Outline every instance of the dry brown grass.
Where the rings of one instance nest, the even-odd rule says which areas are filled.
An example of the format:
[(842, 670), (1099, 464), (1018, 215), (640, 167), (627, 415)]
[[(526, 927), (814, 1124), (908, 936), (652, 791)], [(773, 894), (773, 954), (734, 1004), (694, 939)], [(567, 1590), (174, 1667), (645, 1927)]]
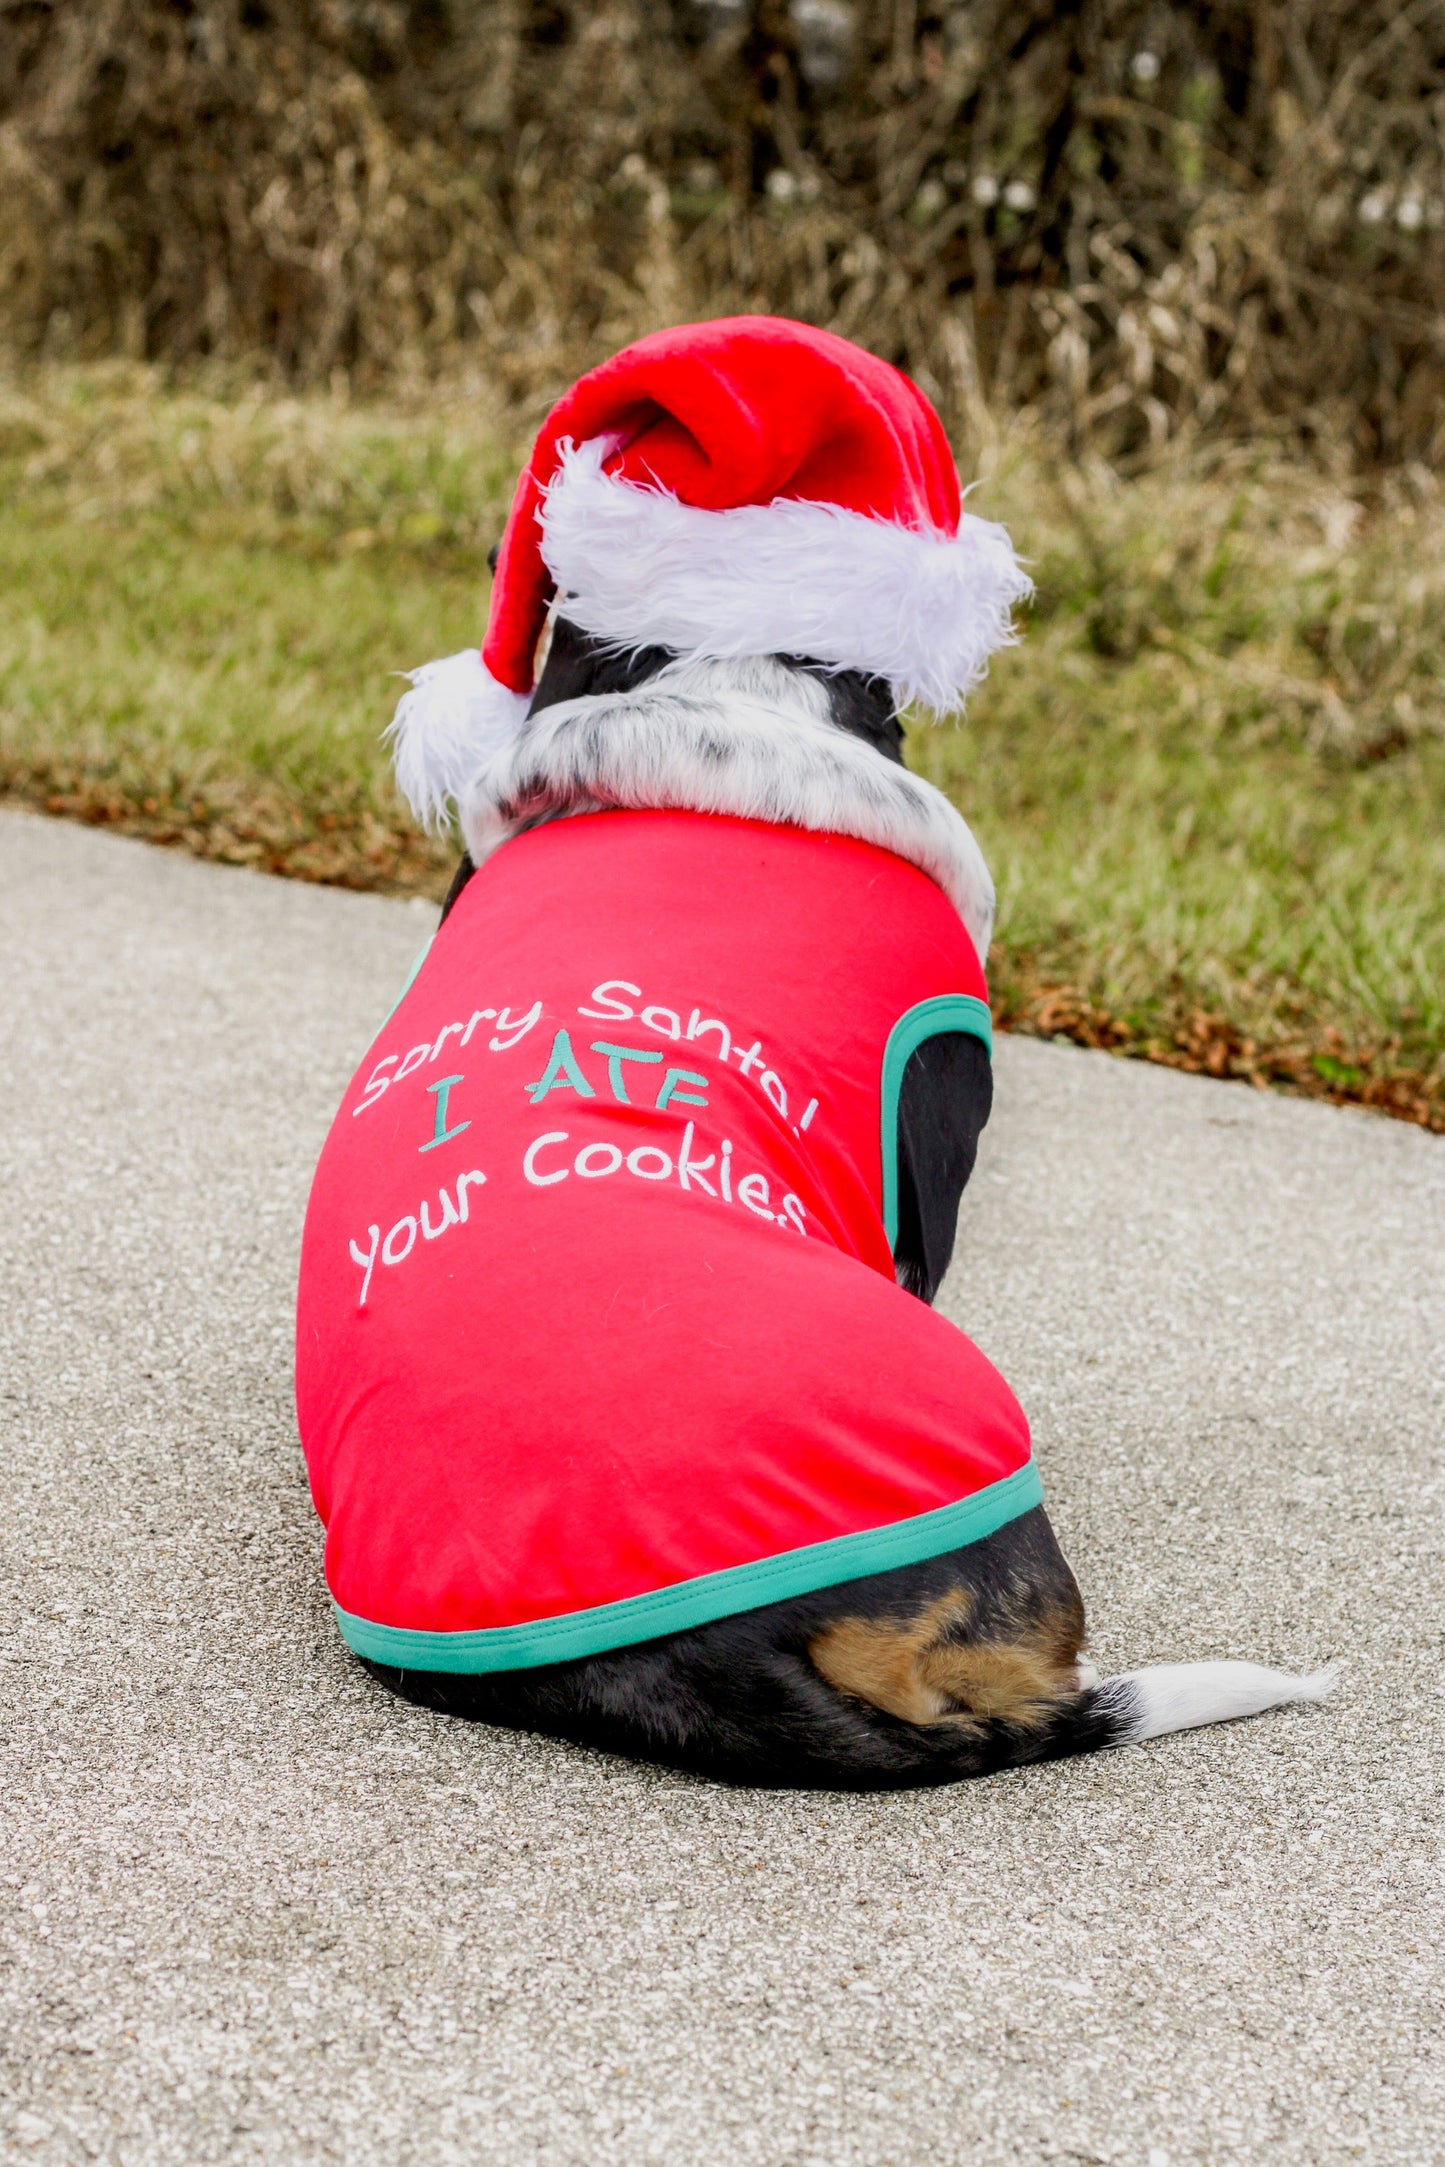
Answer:
[(1270, 433), (1363, 461), (1433, 459), (1445, 410), (1445, 158), (1439, 90), (1445, 47), (1443, 0), (1225, 0), (1187, 9), (1145, 0), (746, 0), (488, 0), (13, 0), (0, 11), (0, 336), (26, 353), (124, 353), (170, 361), (260, 355), (288, 381), (397, 387), (472, 367), (534, 411), (584, 366), (649, 326), (754, 306), (826, 323), (905, 365), (932, 392), (957, 431), (987, 432), (989, 413), (1038, 408), (1070, 447), (1135, 462), (1181, 432)]

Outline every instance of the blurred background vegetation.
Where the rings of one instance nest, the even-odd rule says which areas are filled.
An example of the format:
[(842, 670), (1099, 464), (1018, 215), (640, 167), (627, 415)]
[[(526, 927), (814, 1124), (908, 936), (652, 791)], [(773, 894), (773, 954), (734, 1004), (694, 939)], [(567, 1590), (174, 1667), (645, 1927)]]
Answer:
[(478, 637), (491, 543), (529, 430), (578, 371), (657, 324), (757, 307), (829, 325), (905, 367), (940, 405), (985, 513), (1008, 520), (1039, 584), (1023, 647), (1001, 658), (962, 732), (915, 731), (913, 758), (962, 804), (1001, 878), (995, 997), (1015, 1025), (1445, 1121), (1445, 505), (1445, 0), (1068, 0), (596, 0), (0, 0), (0, 786), (42, 805), (309, 878), (435, 888), (446, 856), (407, 824), (375, 745), (399, 668)]
[(1432, 460), (1445, 422), (1440, 297), (1445, 271), (1445, 14), (1436, 0), (1226, 0), (1184, 7), (1151, 0), (594, 0), (4, 0), (0, 65), (6, 217), (0, 243), (0, 296), (11, 340), (28, 351), (166, 360), (261, 354), (289, 382), (372, 391), (477, 364), (509, 390), (545, 403), (581, 369), (657, 322), (756, 307), (827, 323), (909, 370), (962, 431), (979, 400), (1000, 411), (1036, 404), (1066, 441), (1128, 459), (1182, 430), (1268, 431), (1372, 460)]

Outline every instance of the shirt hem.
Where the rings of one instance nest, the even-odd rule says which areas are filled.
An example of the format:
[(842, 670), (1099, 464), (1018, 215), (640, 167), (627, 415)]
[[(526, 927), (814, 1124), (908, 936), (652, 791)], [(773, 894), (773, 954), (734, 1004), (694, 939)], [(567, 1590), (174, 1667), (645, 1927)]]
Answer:
[(342, 1639), (357, 1656), (389, 1667), (459, 1674), (522, 1669), (582, 1658), (706, 1624), (718, 1619), (926, 1559), (979, 1541), (1042, 1503), (1043, 1489), (1036, 1464), (1031, 1458), (1010, 1475), (953, 1504), (905, 1520), (797, 1548), (778, 1556), (724, 1569), (653, 1592), (562, 1615), (514, 1625), (459, 1631), (423, 1631), (375, 1623), (334, 1605)]

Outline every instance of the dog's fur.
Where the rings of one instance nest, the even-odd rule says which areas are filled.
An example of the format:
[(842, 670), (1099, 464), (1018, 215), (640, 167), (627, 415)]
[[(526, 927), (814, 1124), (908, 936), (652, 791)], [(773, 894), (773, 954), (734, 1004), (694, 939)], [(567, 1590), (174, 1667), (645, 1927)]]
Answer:
[[(1042, 1507), (963, 1549), (587, 1659), (514, 1671), (453, 1675), (366, 1666), (404, 1698), (451, 1714), (536, 1731), (733, 1782), (770, 1786), (877, 1789), (934, 1784), (1088, 1751), (1324, 1693), (1328, 1674), (1300, 1680), (1245, 1664), (1207, 1664), (1129, 1674), (1101, 1684), (1086, 1656), (1083, 1599)], [(900, 1110), (900, 1282), (930, 1301), (952, 1253), (955, 1215), (990, 1100), (986, 1056), (972, 1037), (934, 1040), (911, 1062)], [(676, 664), (663, 648), (617, 653), (558, 619), (532, 711), (637, 690)], [(804, 659), (772, 658), (822, 691), (830, 724), (892, 766), (901, 766), (903, 737), (886, 684), (854, 673), (828, 673)], [(517, 825), (567, 809), (540, 802), (505, 807)], [(446, 902), (449, 910), (474, 870), (466, 857)]]

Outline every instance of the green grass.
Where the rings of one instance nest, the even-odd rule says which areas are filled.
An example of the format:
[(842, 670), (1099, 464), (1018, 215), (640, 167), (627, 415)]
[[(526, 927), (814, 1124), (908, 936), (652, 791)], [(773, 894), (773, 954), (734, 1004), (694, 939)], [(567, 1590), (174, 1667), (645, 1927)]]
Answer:
[[(1157, 474), (1121, 487), (1104, 474), (1063, 473), (1022, 439), (1007, 448), (974, 507), (1007, 519), (1039, 585), (1021, 647), (999, 658), (963, 730), (914, 729), (912, 760), (954, 795), (978, 833), (998, 878), (1002, 910), (991, 972), (1001, 1012), (1016, 1025), (1445, 1120), (1445, 515), (1422, 477), (1400, 497), (1362, 506), (1316, 475), (1263, 464)], [(0, 394), (0, 787), (49, 807), (304, 877), (437, 891), (450, 853), (414, 833), (391, 791), (379, 737), (396, 695), (395, 670), (475, 640), (485, 607), (485, 549), (499, 531), (518, 446), (495, 412), (464, 401), (411, 414), (164, 390), (136, 370), (56, 374)]]

